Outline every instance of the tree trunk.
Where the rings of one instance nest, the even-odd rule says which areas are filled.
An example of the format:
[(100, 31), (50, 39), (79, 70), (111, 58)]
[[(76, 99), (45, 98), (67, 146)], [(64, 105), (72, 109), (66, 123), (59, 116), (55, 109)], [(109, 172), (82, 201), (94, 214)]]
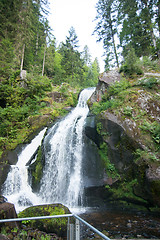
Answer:
[(117, 51), (115, 42), (113, 30), (112, 26), (112, 22), (111, 20), (110, 26), (112, 38), (112, 42), (114, 50), (114, 53), (116, 60), (117, 67), (119, 68), (119, 63)]
[(158, 2), (157, 8), (158, 7), (157, 21), (158, 23), (159, 36), (160, 38), (160, 0)]
[(21, 64), (20, 71), (22, 71), (23, 67), (24, 57), (25, 45), (24, 43), (22, 51), (22, 55)]
[(37, 33), (36, 46), (36, 57), (38, 54), (38, 44), (39, 46), (38, 39), (38, 33)]
[(44, 71), (45, 61), (46, 47), (46, 43), (45, 45), (44, 52), (43, 62), (42, 71), (42, 77), (44, 75)]

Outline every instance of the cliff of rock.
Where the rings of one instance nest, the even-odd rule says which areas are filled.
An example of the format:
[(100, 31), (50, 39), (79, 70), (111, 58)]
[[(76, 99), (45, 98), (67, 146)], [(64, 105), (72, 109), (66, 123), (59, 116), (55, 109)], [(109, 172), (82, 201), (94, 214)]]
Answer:
[[(108, 197), (112, 201), (117, 201), (137, 204), (146, 206), (147, 208), (160, 207), (160, 129), (160, 96), (159, 92), (160, 86), (160, 75), (148, 74), (139, 79), (125, 79), (120, 76), (118, 72), (114, 71), (110, 71), (101, 75), (96, 90), (88, 102), (91, 111), (96, 117), (96, 128), (90, 125), (90, 132), (87, 127), (86, 134), (95, 142), (99, 148), (99, 152), (104, 162), (105, 167), (104, 182)], [(89, 132), (93, 134), (90, 136)]]

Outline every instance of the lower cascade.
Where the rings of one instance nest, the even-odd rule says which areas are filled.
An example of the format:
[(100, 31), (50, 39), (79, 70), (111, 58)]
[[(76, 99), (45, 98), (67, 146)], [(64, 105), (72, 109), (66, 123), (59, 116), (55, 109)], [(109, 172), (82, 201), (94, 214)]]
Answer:
[[(91, 185), (91, 180), (97, 169), (93, 174), (89, 173), (91, 169), (88, 169), (88, 173), (91, 174), (90, 179), (87, 175), (87, 170), (83, 169), (85, 165), (84, 161), (86, 157), (86, 148), (84, 138), (84, 127), (89, 110), (87, 105), (87, 101), (95, 89), (93, 88), (88, 88), (81, 92), (77, 106), (64, 118), (49, 129), (44, 139), (43, 144), (45, 164), (43, 171), (43, 175), (40, 184), (40, 189), (38, 193), (34, 193), (29, 183), (28, 176), (28, 163), (34, 155), (44, 136), (46, 129), (42, 130), (32, 141), (32, 142), (25, 147), (19, 155), (17, 164), (11, 167), (11, 171), (9, 173), (3, 189), (4, 189), (3, 194), (9, 201), (14, 203), (17, 210), (18, 211), (32, 205), (48, 203), (61, 203), (71, 208), (83, 206), (83, 193), (84, 189), (87, 184)], [(92, 163), (93, 159), (90, 155), (91, 160), (88, 160)], [(89, 155), (94, 154), (90, 152)]]

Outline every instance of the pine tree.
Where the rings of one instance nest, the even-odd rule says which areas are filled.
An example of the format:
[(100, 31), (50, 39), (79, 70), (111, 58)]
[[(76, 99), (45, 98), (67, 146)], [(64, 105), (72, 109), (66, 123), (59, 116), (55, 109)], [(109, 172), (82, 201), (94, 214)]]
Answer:
[(154, 35), (155, 18), (156, 8), (155, 1), (157, 0), (121, 0), (120, 3), (118, 13), (119, 19), (122, 25), (122, 30), (120, 34), (120, 39), (121, 47), (122, 45), (124, 51), (124, 55), (127, 54), (125, 49), (127, 49), (128, 45), (132, 46), (135, 50), (137, 56), (147, 55), (151, 54), (152, 47), (156, 48), (156, 39)]
[(116, 64), (118, 68), (119, 66), (119, 61), (118, 56), (116, 43), (117, 27), (116, 18), (117, 10), (117, 6), (118, 2), (114, 0), (99, 0), (96, 6), (97, 11), (97, 15), (96, 19), (98, 20), (97, 28), (96, 26), (95, 32), (97, 33), (99, 42), (100, 41), (103, 40), (103, 45), (109, 60), (112, 61), (114, 60), (112, 59), (116, 59)]
[(88, 46), (86, 45), (85, 45), (82, 53), (82, 57), (84, 61), (84, 65), (85, 64), (88, 66), (90, 66), (91, 62), (91, 57)]
[(82, 76), (83, 61), (82, 61), (80, 52), (78, 50), (78, 38), (76, 34), (75, 30), (72, 26), (69, 31), (69, 36), (66, 37), (66, 39), (65, 43), (62, 43), (60, 47), (59, 51), (62, 56), (62, 67), (64, 68), (65, 72), (68, 77), (71, 77), (71, 82), (73, 82), (76, 77), (78, 82), (79, 77)]

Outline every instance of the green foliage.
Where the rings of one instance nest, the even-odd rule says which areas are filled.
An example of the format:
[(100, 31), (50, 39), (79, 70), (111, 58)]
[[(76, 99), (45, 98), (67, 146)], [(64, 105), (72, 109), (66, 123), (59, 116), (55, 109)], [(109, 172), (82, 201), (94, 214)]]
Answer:
[(52, 238), (49, 236), (43, 236), (42, 234), (41, 239), (42, 240), (50, 240)]
[(160, 123), (159, 123), (155, 121), (151, 123), (146, 121), (145, 119), (140, 126), (141, 129), (146, 132), (150, 132), (151, 135), (153, 140), (157, 143), (159, 144), (160, 142)]
[(156, 78), (154, 77), (149, 77), (151, 78), (145, 78), (138, 81), (137, 85), (140, 85), (150, 89), (152, 89), (156, 84), (157, 86), (160, 81)]
[(144, 56), (142, 60), (142, 64), (143, 66), (146, 71), (150, 71), (155, 70), (155, 71), (160, 70), (159, 63), (158, 65), (158, 60), (153, 60), (147, 56)]
[(142, 199), (134, 195), (133, 191), (134, 187), (138, 185), (138, 181), (137, 178), (130, 180), (129, 182), (129, 179), (123, 179), (123, 180), (119, 186), (120, 187), (116, 188), (110, 190), (113, 194), (115, 198), (126, 198), (138, 200), (142, 200)]
[[(108, 109), (113, 109), (118, 107), (121, 103), (120, 99), (116, 98), (116, 95), (118, 95), (126, 89), (131, 87), (131, 84), (126, 80), (122, 80), (119, 82), (115, 82), (114, 84), (110, 85), (108, 89), (107, 90), (106, 94), (104, 94), (101, 101), (99, 102), (94, 102), (91, 108), (91, 111), (95, 114), (97, 115), (102, 112)], [(111, 97), (112, 95), (112, 99)], [(113, 97), (114, 95), (114, 99)]]
[(106, 94), (110, 95), (114, 95), (117, 94), (126, 89), (131, 87), (131, 86), (130, 82), (125, 79), (123, 80), (122, 80), (118, 82), (118, 81), (114, 83), (109, 86), (108, 93)]
[(135, 158), (136, 156), (135, 160), (136, 164), (138, 162), (139, 164), (145, 160), (146, 164), (148, 161), (148, 163), (153, 162), (158, 162), (159, 160), (156, 154), (157, 153), (151, 152), (147, 150), (136, 149), (135, 154)]
[(13, 70), (13, 65), (12, 67), (13, 63), (12, 62), (15, 55), (14, 54), (14, 50), (12, 42), (8, 39), (3, 38), (0, 42), (0, 67), (1, 65), (0, 70), (0, 79), (2, 80), (4, 79), (8, 79), (11, 74), (12, 74)]
[(102, 143), (100, 147), (99, 151), (98, 151), (101, 158), (104, 163), (105, 169), (108, 176), (113, 178), (113, 179), (117, 178), (121, 177), (120, 176), (117, 171), (113, 163), (111, 163), (108, 157), (108, 148), (106, 143)]
[(44, 91), (51, 91), (52, 87), (51, 86), (51, 82), (49, 78), (44, 76), (44, 77), (37, 75), (33, 76), (32, 74), (29, 74), (28, 73), (26, 82), (28, 89), (27, 93), (31, 96), (35, 95), (39, 95), (44, 94)]
[(138, 75), (142, 75), (143, 73), (142, 69), (139, 66), (138, 60), (135, 54), (135, 50), (131, 47), (132, 48), (129, 48), (128, 52), (125, 58), (125, 63), (121, 66), (120, 71), (120, 72), (124, 72), (125, 75), (130, 77), (134, 75), (134, 74)]
[(94, 32), (96, 32), (98, 37), (99, 42), (100, 41), (103, 40), (103, 44), (105, 51), (106, 60), (105, 61), (105, 68), (107, 69), (109, 65), (112, 65), (118, 67), (119, 67), (119, 63), (118, 54), (117, 48), (118, 48), (115, 40), (115, 36), (116, 36), (118, 32), (117, 29), (117, 8), (119, 4), (119, 2), (116, 2), (116, 5), (114, 0), (109, 0), (103, 1), (105, 0), (99, 0), (96, 5), (97, 14), (96, 19), (97, 21), (98, 19), (97, 25)]
[[(38, 216), (42, 216), (47, 215), (45, 216), (51, 215), (49, 216), (58, 215), (62, 215), (66, 213), (62, 205), (58, 206), (41, 205), (43, 206), (32, 207), (28, 208), (25, 210), (19, 213), (18, 216), (19, 218), (32, 217)], [(54, 230), (55, 233), (63, 231), (66, 231), (64, 230), (67, 224), (67, 218), (51, 218), (53, 219), (37, 220), (33, 220), (29, 222), (25, 222), (26, 226), (29, 226), (33, 228), (43, 229), (43, 231), (46, 229), (48, 231)]]
[(128, 116), (132, 116), (132, 112), (133, 108), (129, 106), (126, 106), (125, 108), (124, 106), (123, 113)]

